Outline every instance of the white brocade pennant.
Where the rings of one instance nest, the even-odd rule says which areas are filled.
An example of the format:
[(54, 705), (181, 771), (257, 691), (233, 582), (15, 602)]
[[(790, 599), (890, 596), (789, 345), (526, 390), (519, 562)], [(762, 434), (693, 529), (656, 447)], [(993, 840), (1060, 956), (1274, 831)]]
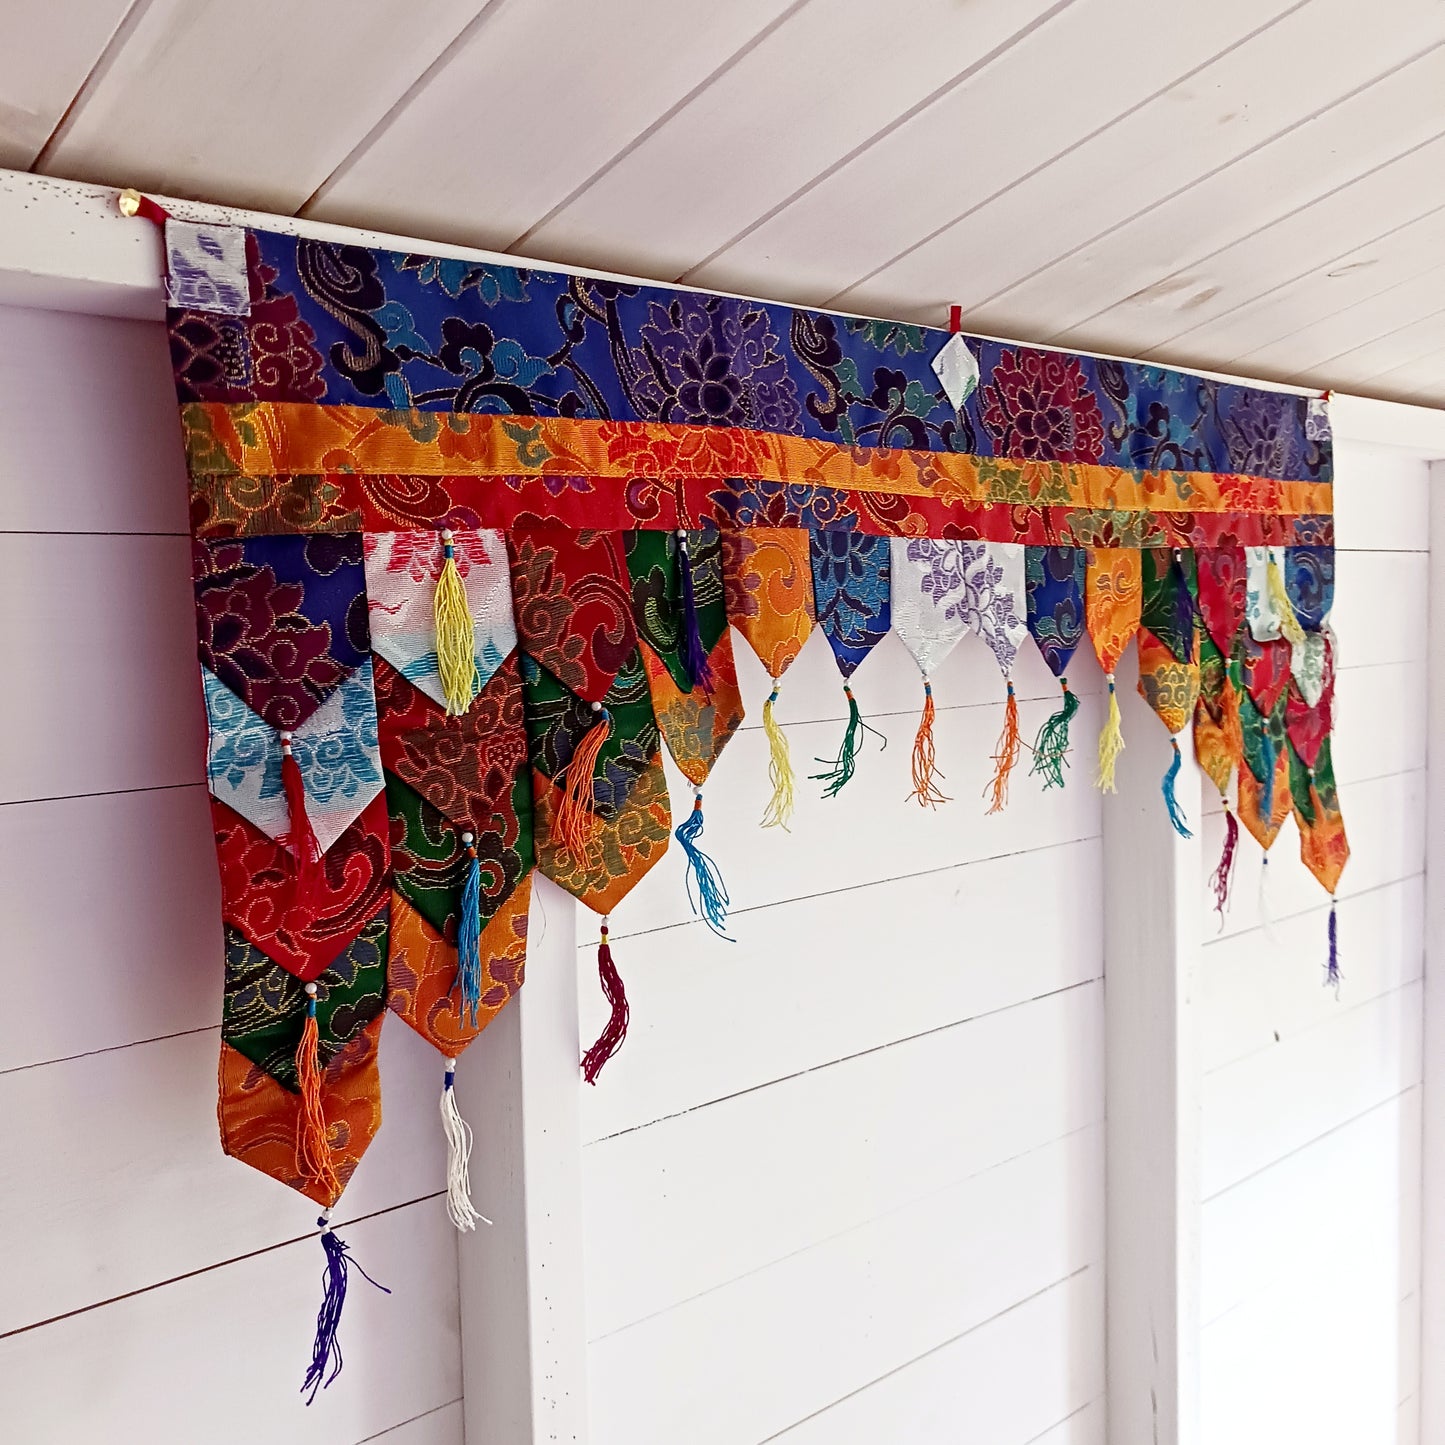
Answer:
[[(439, 531), (406, 531), (366, 534), (363, 539), (372, 649), (422, 692), (444, 707), (447, 702), (437, 664), (434, 597), (445, 556)], [(503, 533), (489, 530), (454, 531), (453, 542), (456, 564), (474, 626), (475, 653), (479, 691), (516, 646), (509, 566)]]
[(167, 300), (172, 307), (245, 317), (250, 312), (250, 287), (246, 259), (246, 231), (241, 227), (194, 223), (168, 218), (165, 223), (166, 275)]
[(934, 356), (930, 364), (941, 383), (946, 395), (956, 411), (961, 410), (978, 385), (980, 372), (977, 359), (962, 335), (955, 332)]
[(963, 572), (962, 543), (957, 541), (896, 537), (891, 540), (891, 627), (913, 656), (925, 678), (929, 678), (970, 629), (959, 605)]
[(1277, 640), (1281, 634), (1281, 623), (1269, 590), (1267, 574), (1272, 550), (1267, 546), (1246, 546), (1246, 620), (1251, 636), (1259, 643)]
[(964, 542), (960, 544), (963, 558), (964, 595), (958, 605), (969, 629), (989, 646), (1004, 677), (1009, 678), (1018, 653), (1028, 636), (1026, 603), (1025, 548), (1023, 544), (991, 542)]
[[(340, 684), (321, 707), (293, 732), (291, 746), (302, 775), (308, 816), (322, 852), (329, 849), (383, 787), (371, 661), (367, 659)], [(208, 778), (211, 794), (276, 841), (288, 832), (290, 817), (282, 780), (282, 753), (280, 735), (208, 669), (202, 672), (208, 719)]]

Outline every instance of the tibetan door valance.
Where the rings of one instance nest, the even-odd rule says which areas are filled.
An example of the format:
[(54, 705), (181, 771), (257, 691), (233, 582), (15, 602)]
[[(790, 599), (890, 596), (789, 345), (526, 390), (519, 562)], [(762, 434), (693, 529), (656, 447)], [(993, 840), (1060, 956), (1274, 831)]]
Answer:
[[(720, 867), (701, 848), (707, 776), (743, 717), (733, 648), (752, 648), (773, 680), (762, 714), (772, 761), (756, 802), (764, 824), (787, 825), (800, 787), (830, 796), (848, 784), (869, 741), (854, 674), (890, 629), (908, 646), (922, 673), (923, 716), (913, 756), (914, 798), (929, 807), (947, 802), (934, 761), (931, 673), (968, 633), (986, 642), (1000, 673), (1001, 732), (984, 812), (1003, 808), (1020, 757), (1043, 788), (1064, 783), (1075, 702), (1066, 674), (1077, 648), (1093, 645), (1112, 694), (1096, 774), (1109, 787), (1122, 745), (1113, 669), (1133, 640), (1143, 695), (1172, 735), (1193, 726), (1197, 754), (1229, 808), (1227, 851), (1217, 876), (1222, 908), (1240, 821), (1266, 849), (1293, 815), (1306, 864), (1332, 894), (1347, 853), (1329, 754), (1333, 686), (1331, 452), (1324, 401), (1171, 371), (722, 296), (176, 220), (139, 202), (164, 227), (171, 349), (190, 473), (196, 609), (225, 930), (226, 978), (220, 1116), (227, 1151), (332, 1206), (380, 1124), (377, 1035), (388, 1012), (405, 1021), (441, 1055), (453, 1220), (469, 1228), (468, 1133), (451, 1099), (457, 1057), (522, 984), (534, 868), (603, 916), (600, 974), (613, 1013), (583, 1062), (591, 1081), (624, 1037), (628, 1003), (607, 943), (606, 917), (676, 841), (695, 911), (725, 937), (730, 900)], [(775, 710), (782, 676), (815, 626), (836, 658), (850, 717), (837, 754), (812, 781), (797, 778)], [(1060, 681), (1061, 705), (1031, 744), (1020, 734), (1012, 671), (1033, 644)], [(1174, 794), (1177, 744), (1160, 807), (1186, 831)], [(694, 796), (669, 798), (664, 748)], [(345, 1285), (347, 1258), (327, 1230), (333, 1285)], [(310, 1386), (334, 1365), (323, 1327)]]

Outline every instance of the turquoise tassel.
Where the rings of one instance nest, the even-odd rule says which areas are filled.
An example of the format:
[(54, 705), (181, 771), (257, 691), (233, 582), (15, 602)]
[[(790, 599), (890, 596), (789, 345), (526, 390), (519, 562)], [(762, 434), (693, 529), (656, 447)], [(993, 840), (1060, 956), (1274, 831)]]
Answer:
[(472, 834), (466, 831), (461, 835), (469, 858), (462, 893), (457, 943), (458, 949), (457, 983), (460, 989), (462, 1013), (467, 1017), (470, 1027), (477, 1027), (481, 992), (480, 921), (480, 865)]
[(1163, 779), (1162, 790), (1171, 823), (1177, 833), (1182, 837), (1188, 839), (1193, 837), (1178, 803), (1174, 787), (1182, 765), (1182, 759), (1177, 740), (1171, 738), (1171, 745), (1173, 752), (1171, 764)]
[(687, 885), (689, 898), (694, 914), (700, 914), (709, 927), (716, 935), (729, 941), (735, 941), (725, 932), (725, 928), (730, 898), (718, 866), (712, 858), (701, 850), (697, 842), (704, 829), (702, 791), (697, 790), (691, 815), (675, 831), (675, 837), (684, 850), (687, 862)]

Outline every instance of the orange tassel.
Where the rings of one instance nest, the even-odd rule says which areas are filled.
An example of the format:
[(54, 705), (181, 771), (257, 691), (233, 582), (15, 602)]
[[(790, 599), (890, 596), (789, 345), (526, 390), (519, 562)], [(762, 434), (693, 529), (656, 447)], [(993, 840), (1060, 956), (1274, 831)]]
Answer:
[(1007, 693), (1005, 723), (993, 756), (995, 771), (990, 787), (991, 798), (988, 814), (1000, 812), (1007, 803), (1009, 778), (1019, 758), (1021, 745), (1017, 700), (1011, 679), (1007, 684)]
[(301, 1104), (297, 1135), (296, 1154), (298, 1172), (321, 1185), (332, 1203), (341, 1194), (341, 1185), (334, 1167), (321, 1095), (322, 1078), (319, 1057), (319, 1035), (316, 1014), (316, 984), (306, 983), (307, 1011), (295, 1059)]
[(598, 756), (610, 733), (610, 718), (606, 710), (596, 704), (598, 720), (577, 746), (566, 767), (561, 799), (557, 808), (553, 828), (555, 838), (577, 859), (585, 857), (594, 839), (596, 826), (594, 791), (594, 777)]
[(283, 731), (280, 735), (282, 752), (281, 779), (288, 806), (289, 819), (287, 832), (277, 841), (293, 850), (295, 862), (295, 903), (314, 909), (320, 902), (324, 888), (324, 880), (321, 869), (321, 850), (307, 813), (302, 775), (292, 751), (291, 732)]
[(925, 698), (922, 714), (914, 742), (912, 756), (913, 792), (909, 795), (923, 806), (933, 807), (951, 800), (937, 789), (935, 778), (942, 775), (937, 773), (933, 734), (935, 707), (930, 681), (924, 679)]

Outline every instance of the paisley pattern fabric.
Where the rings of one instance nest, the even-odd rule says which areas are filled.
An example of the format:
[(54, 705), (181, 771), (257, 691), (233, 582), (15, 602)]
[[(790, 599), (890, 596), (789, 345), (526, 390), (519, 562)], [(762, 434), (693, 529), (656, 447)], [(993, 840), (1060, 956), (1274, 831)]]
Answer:
[(891, 557), (888, 539), (849, 532), (834, 531), (811, 534), (811, 562), (817, 620), (833, 651), (840, 672), (847, 679), (889, 631), (891, 624)]
[(1063, 547), (1028, 547), (1025, 551), (1025, 577), (1028, 630), (1053, 674), (1062, 678), (1084, 634), (1085, 622), (1084, 596), (1087, 570), (1087, 553), (1083, 548)]
[(728, 531), (722, 535), (724, 589), (728, 622), (742, 635), (774, 680), (781, 677), (795, 659), (813, 629), (816, 619), (810, 557), (810, 533), (800, 528), (759, 528), (743, 531)]
[[(927, 672), (971, 631), (1008, 677), (1028, 634), (1060, 677), (1087, 632), (1107, 671), (1138, 633), (1142, 692), (1173, 731), (1194, 718), (1201, 758), (1217, 781), (1240, 763), (1241, 814), (1251, 807), (1261, 836), (1293, 808), (1317, 873), (1334, 878), (1346, 852), (1328, 764), (1333, 648), (1326, 628), (1334, 578), (1329, 419), (1313, 400), (1171, 371), (710, 294), (175, 221), (166, 230), (169, 343), (189, 471), (195, 606), (228, 961), (220, 1114), (227, 1150), (297, 1188), (294, 1048), (302, 983), (321, 986), (323, 1106), (334, 1152), (348, 1175), (379, 1123), (378, 1000), (453, 1057), (522, 984), (533, 867), (600, 912), (614, 908), (669, 847), (671, 819), (662, 748), (698, 788), (743, 719), (730, 622), (776, 680), (820, 625), (846, 679), (893, 629)], [(480, 682), (462, 714), (449, 716), (436, 663), (442, 529), (449, 529)], [(456, 986), (463, 889), (472, 872), (463, 832), (475, 851), (482, 974), (479, 1017), (463, 1021)], [(1274, 548), (1305, 636), (1292, 655), (1270, 625), (1264, 560)], [(324, 850), (316, 890), (280, 839), (306, 835), (291, 808), (300, 806)], [(465, 622), (447, 570), (442, 624), (465, 658)], [(301, 770), (301, 799), (282, 786), (281, 730)], [(852, 728), (839, 754), (840, 777), (858, 760)], [(787, 750), (771, 736), (770, 761), (782, 780)], [(555, 834), (564, 796), (569, 849)]]

